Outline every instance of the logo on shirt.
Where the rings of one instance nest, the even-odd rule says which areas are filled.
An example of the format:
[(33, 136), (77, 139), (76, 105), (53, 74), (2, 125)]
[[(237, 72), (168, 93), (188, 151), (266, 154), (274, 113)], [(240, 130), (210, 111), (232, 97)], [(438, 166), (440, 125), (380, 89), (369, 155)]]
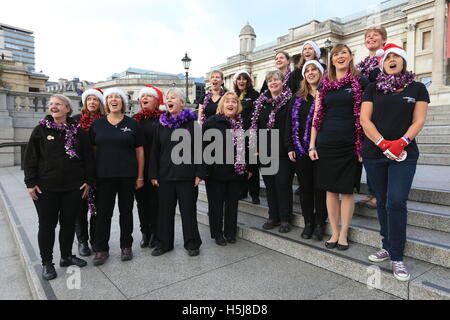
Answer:
[(127, 127), (122, 128), (119, 130), (123, 130), (121, 131), (125, 133), (128, 132), (132, 132), (132, 130)]
[(350, 94), (352, 94), (352, 89), (351, 88), (348, 88), (344, 90), (346, 91)]
[(403, 97), (403, 99), (407, 100), (407, 103), (416, 103), (416, 99), (415, 98), (407, 97)]

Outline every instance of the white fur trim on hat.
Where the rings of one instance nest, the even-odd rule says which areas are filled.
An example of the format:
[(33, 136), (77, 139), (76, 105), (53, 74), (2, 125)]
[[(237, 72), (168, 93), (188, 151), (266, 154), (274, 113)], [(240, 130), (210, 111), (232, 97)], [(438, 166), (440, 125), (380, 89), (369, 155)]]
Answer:
[(83, 105), (86, 105), (86, 99), (89, 97), (87, 96), (93, 95), (97, 97), (101, 102), (102, 103), (104, 103), (103, 96), (101, 92), (96, 89), (89, 89), (85, 91), (84, 91), (82, 95), (82, 101)]
[(380, 70), (383, 71), (384, 69), (384, 63), (387, 57), (390, 53), (394, 53), (402, 57), (407, 65), (408, 64), (408, 60), (406, 51), (401, 48), (397, 47), (392, 47), (385, 51), (384, 50), (384, 54), (381, 59), (380, 64)]
[(250, 72), (248, 72), (245, 70), (238, 70), (240, 71), (236, 72), (233, 78), (233, 82), (235, 83), (239, 77), (239, 76), (243, 74), (247, 74), (250, 79), (251, 79), (251, 77), (249, 73)]
[(105, 107), (106, 105), (106, 100), (108, 96), (114, 93), (120, 95), (122, 98), (124, 105), (125, 109), (127, 107), (128, 103), (128, 98), (127, 96), (121, 89), (117, 88), (110, 88), (104, 91), (103, 100)]
[(139, 99), (141, 99), (143, 95), (147, 94), (151, 96), (155, 97), (159, 99), (159, 97), (157, 91), (153, 88), (148, 87), (144, 87), (140, 90), (139, 95)]
[(305, 63), (302, 69), (302, 75), (304, 78), (306, 70), (306, 69), (308, 65), (313, 64), (321, 71), (322, 75), (323, 75), (325, 71), (323, 67), (319, 61), (315, 60), (310, 60)]
[(310, 40), (304, 43), (301, 48), (301, 55), (303, 55), (303, 51), (304, 47), (308, 44), (312, 46), (316, 54), (316, 59), (320, 59), (321, 55), (321, 51), (319, 47), (314, 41)]

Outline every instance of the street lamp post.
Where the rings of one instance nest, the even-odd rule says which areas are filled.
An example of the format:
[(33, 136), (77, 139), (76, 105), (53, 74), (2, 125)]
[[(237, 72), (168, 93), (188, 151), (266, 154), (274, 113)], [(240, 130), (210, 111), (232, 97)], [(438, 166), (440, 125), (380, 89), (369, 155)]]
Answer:
[(186, 71), (186, 103), (190, 103), (188, 95), (188, 79), (189, 73), (188, 73), (191, 61), (193, 61), (188, 57), (187, 52), (182, 60), (184, 67)]
[(325, 42), (325, 47), (327, 54), (327, 59), (326, 63), (327, 65), (329, 64), (329, 60), (330, 56), (328, 55), (330, 54), (332, 47), (333, 49), (332, 42), (330, 39), (327, 39)]

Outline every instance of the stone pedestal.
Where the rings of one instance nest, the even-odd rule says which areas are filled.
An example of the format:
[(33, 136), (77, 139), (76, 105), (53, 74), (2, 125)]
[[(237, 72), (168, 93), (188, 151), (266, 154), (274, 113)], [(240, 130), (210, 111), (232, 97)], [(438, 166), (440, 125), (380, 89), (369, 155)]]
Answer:
[[(7, 104), (6, 97), (7, 97), (6, 92), (0, 89), (0, 143), (10, 142), (14, 142), (14, 137), (13, 120), (10, 116), (7, 108)], [(0, 167), (14, 166), (14, 147), (9, 147), (7, 148), (0, 148)]]

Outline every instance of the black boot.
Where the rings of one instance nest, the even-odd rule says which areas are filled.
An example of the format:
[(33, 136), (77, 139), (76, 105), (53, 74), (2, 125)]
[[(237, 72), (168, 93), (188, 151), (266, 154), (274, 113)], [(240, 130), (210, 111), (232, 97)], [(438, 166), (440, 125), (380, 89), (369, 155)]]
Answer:
[(89, 247), (87, 240), (86, 242), (80, 242), (78, 245), (79, 255), (83, 257), (87, 257), (91, 255), (91, 251)]
[(79, 258), (74, 255), (73, 255), (66, 258), (61, 258), (60, 263), (60, 267), (62, 267), (77, 266), (81, 268), (86, 266), (87, 264), (87, 262), (86, 261)]
[(311, 239), (313, 234), (314, 228), (312, 223), (305, 223), (305, 227), (301, 235), (302, 238), (305, 239)]
[(143, 248), (149, 247), (150, 243), (150, 239), (148, 235), (149, 234), (143, 233), (142, 234), (142, 239), (140, 243), (140, 247)]
[(322, 241), (325, 231), (325, 225), (321, 224), (317, 224), (319, 225), (316, 225), (312, 238), (316, 241)]
[(154, 233), (152, 233), (150, 237), (149, 243), (149, 247), (153, 249), (154, 248), (156, 247), (156, 238)]
[(51, 280), (55, 279), (57, 276), (56, 269), (55, 271), (54, 264), (50, 262), (51, 263), (45, 263), (43, 264), (42, 275), (43, 279), (48, 281)]

